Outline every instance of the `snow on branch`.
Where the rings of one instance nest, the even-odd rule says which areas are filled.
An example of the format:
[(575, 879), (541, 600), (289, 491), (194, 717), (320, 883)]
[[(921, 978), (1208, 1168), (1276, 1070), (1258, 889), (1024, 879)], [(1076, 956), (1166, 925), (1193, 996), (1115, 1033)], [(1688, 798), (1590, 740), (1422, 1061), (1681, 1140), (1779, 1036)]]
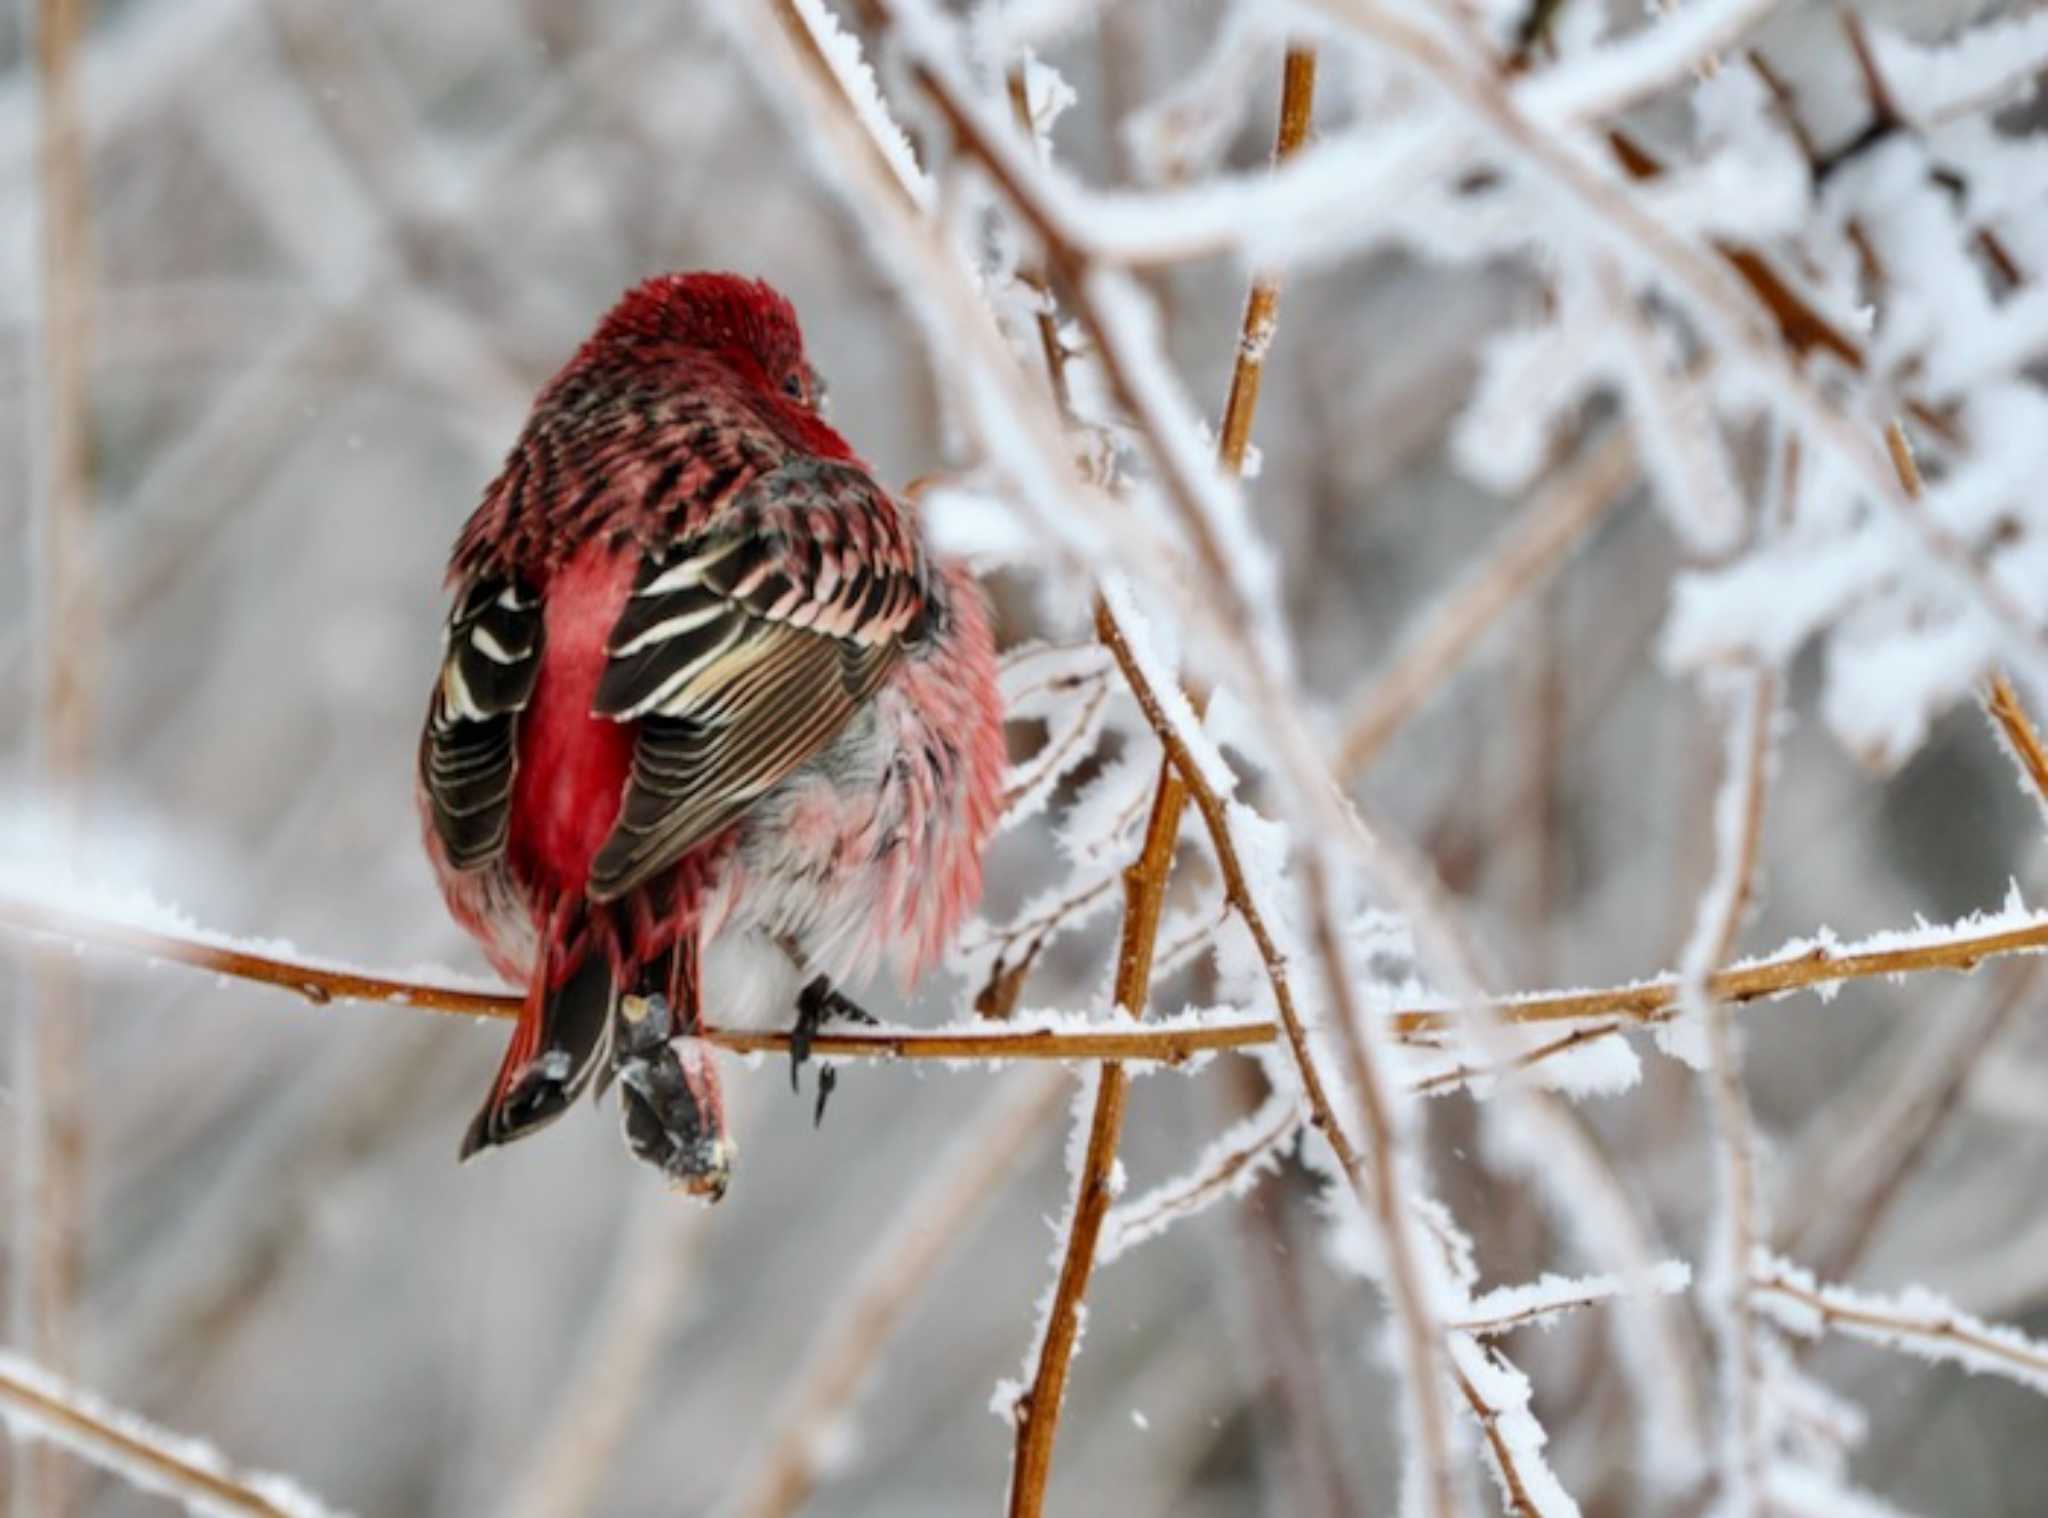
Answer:
[(2001, 1376), (2048, 1395), (2048, 1345), (2009, 1327), (1981, 1321), (1927, 1288), (1914, 1286), (1892, 1296), (1823, 1283), (1794, 1263), (1760, 1253), (1751, 1279), (1757, 1303), (1785, 1330), (1811, 1339), (1831, 1330), (1935, 1362), (1956, 1364), (1971, 1372)]
[(337, 1514), (286, 1477), (236, 1469), (209, 1444), (168, 1431), (69, 1384), (9, 1351), (0, 1350), (0, 1422), (18, 1439), (53, 1444), (145, 1491), (172, 1499), (198, 1518), (338, 1518)]

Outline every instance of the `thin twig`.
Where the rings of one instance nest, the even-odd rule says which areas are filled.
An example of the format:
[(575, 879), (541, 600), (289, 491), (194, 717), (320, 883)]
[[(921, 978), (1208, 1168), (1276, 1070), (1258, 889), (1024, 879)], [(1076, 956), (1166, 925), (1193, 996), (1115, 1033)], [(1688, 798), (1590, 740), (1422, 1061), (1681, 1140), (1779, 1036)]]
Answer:
[(1518, 1518), (1546, 1518), (1531, 1497), (1517, 1467), (1512, 1450), (1499, 1429), (1500, 1416), (1460, 1368), (1452, 1364), (1452, 1376), (1480, 1428), (1501, 1475), (1507, 1509)]
[(182, 1501), (198, 1511), (264, 1518), (315, 1518), (326, 1509), (280, 1477), (237, 1471), (186, 1437), (162, 1431), (129, 1412), (115, 1410), (15, 1356), (0, 1352), (0, 1419), (19, 1435), (58, 1445), (144, 1489)]
[[(1910, 1290), (1899, 1303), (1818, 1283), (1807, 1273), (1779, 1262), (1754, 1274), (1753, 1289), (1761, 1296), (1779, 1297), (1815, 1319), (1819, 1325), (1882, 1344), (1908, 1347), (1936, 1358), (1959, 1361), (1972, 1369), (1995, 1370), (2042, 1391), (2048, 1391), (2048, 1345), (2032, 1340), (2012, 1329), (1986, 1324), (1925, 1293)], [(1779, 1319), (1794, 1327), (1797, 1320), (1780, 1312)], [(1917, 1294), (1929, 1299), (1924, 1307), (1914, 1301)]]

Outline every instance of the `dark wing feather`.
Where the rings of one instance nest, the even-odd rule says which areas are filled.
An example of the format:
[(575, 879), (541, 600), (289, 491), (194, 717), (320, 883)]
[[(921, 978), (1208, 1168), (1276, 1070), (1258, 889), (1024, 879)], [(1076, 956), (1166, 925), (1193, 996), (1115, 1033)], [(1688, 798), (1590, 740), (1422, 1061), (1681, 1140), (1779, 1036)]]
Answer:
[(594, 702), (597, 714), (638, 723), (633, 766), (615, 829), (593, 864), (589, 895), (610, 900), (647, 881), (739, 818), (752, 804), (830, 742), (874, 692), (923, 617), (922, 563), (889, 498), (856, 466), (807, 458), (787, 463), (747, 485), (723, 520), (659, 558), (648, 557), (607, 644), (610, 657)]
[(465, 586), (447, 622), (441, 677), (435, 688), (419, 750), (419, 770), (434, 829), (452, 866), (472, 870), (495, 859), (505, 844), (516, 764), (517, 716), (530, 699), (540, 666), (543, 630), (539, 600), (532, 587), (514, 577), (483, 576)]

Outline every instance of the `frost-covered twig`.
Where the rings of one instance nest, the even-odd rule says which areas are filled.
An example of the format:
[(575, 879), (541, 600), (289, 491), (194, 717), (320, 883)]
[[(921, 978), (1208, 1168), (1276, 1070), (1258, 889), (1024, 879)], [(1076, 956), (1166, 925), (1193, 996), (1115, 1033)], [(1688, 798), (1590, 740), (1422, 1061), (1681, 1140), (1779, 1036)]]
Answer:
[(1616, 428), (1584, 457), (1573, 461), (1507, 526), (1464, 580), (1403, 633), (1396, 653), (1352, 701), (1333, 766), (1340, 778), (1354, 779), (1364, 771), (1397, 730), (1419, 711), (1500, 617), (1560, 564), (1566, 554), (1624, 493), (1635, 476), (1635, 450), (1626, 429)]
[(879, 1235), (879, 1242), (848, 1288), (832, 1323), (786, 1393), (769, 1440), (731, 1486), (736, 1495), (726, 1509), (738, 1518), (779, 1518), (797, 1510), (815, 1487), (847, 1411), (872, 1378), (876, 1363), (931, 1279), (1054, 1111), (1069, 1083), (1056, 1071), (1020, 1073), (990, 1099), (973, 1125), (958, 1138)]
[(1683, 1261), (1669, 1260), (1657, 1263), (1640, 1282), (1628, 1282), (1609, 1274), (1577, 1278), (1550, 1276), (1523, 1285), (1497, 1288), (1471, 1300), (1466, 1314), (1447, 1323), (1449, 1330), (1483, 1339), (1526, 1326), (1548, 1324), (1570, 1312), (1608, 1303), (1631, 1291), (1644, 1290), (1666, 1294), (1684, 1291), (1692, 1280), (1689, 1267)]
[(1275, 1167), (1306, 1121), (1293, 1092), (1276, 1088), (1261, 1107), (1230, 1127), (1188, 1174), (1162, 1184), (1113, 1210), (1106, 1224), (1098, 1263), (1109, 1264), (1131, 1249), (1221, 1201), (1245, 1194), (1261, 1175)]
[(1593, 220), (1640, 269), (1654, 271), (1660, 288), (1693, 315), (1725, 360), (1739, 366), (1747, 381), (1814, 445), (1834, 458), (1847, 476), (1918, 545), (1920, 572), (1931, 575), (1995, 629), (2004, 648), (2030, 679), (2048, 680), (2048, 631), (1977, 561), (1966, 541), (1911, 500), (1865, 429), (1832, 403), (1757, 320), (1759, 314), (1706, 253), (1614, 181), (1593, 169), (1576, 144), (1502, 85), (1486, 62), (1381, 0), (1318, 0), (1321, 5), (1433, 80), (1526, 169)]
[(131, 1413), (110, 1406), (11, 1353), (0, 1351), (0, 1419), (17, 1438), (48, 1442), (118, 1475), (140, 1489), (170, 1498), (201, 1518), (325, 1518), (331, 1511), (287, 1478), (235, 1469), (207, 1444), (162, 1430)]
[[(86, 946), (112, 948), (288, 990), (318, 1005), (340, 1000), (409, 1006), (438, 1013), (508, 1019), (516, 1017), (520, 999), (513, 995), (341, 969), (46, 907), (0, 895), (0, 927)], [(2015, 899), (1999, 914), (1928, 928), (1888, 931), (1857, 942), (1797, 939), (1772, 955), (1739, 963), (1708, 977), (1707, 992), (1716, 1001), (1740, 1006), (1810, 990), (1826, 995), (1851, 982), (1941, 971), (1967, 974), (1989, 959), (2048, 952), (2048, 913), (2031, 912)], [(1248, 1018), (1140, 1028), (1021, 1027), (1013, 1031), (979, 1027), (955, 1032), (904, 1028), (820, 1034), (812, 1043), (816, 1053), (841, 1058), (895, 1060), (1119, 1059), (1179, 1065), (1205, 1053), (1266, 1047), (1286, 1036), (1284, 1024)], [(1653, 1026), (1670, 1019), (1679, 1000), (1674, 976), (1600, 989), (1518, 994), (1488, 1003), (1495, 1016), (1508, 1024), (1535, 1026), (1615, 1019), (1625, 1026)], [(1393, 1033), (1404, 1040), (1425, 1039), (1452, 1028), (1456, 1016), (1441, 1005), (1423, 1005), (1388, 1013)], [(735, 1053), (786, 1053), (788, 1033), (706, 1027), (704, 1040)], [(1284, 984), (1287, 964), (1275, 945), (1272, 968)]]
[(1818, 1282), (1811, 1273), (1787, 1261), (1765, 1257), (1758, 1262), (1751, 1281), (1758, 1305), (1789, 1331), (1809, 1338), (1829, 1329), (1932, 1360), (1955, 1363), (1970, 1371), (2001, 1375), (2048, 1395), (2048, 1345), (2006, 1326), (1987, 1323), (1964, 1312), (1939, 1295), (1921, 1286), (1890, 1296)]

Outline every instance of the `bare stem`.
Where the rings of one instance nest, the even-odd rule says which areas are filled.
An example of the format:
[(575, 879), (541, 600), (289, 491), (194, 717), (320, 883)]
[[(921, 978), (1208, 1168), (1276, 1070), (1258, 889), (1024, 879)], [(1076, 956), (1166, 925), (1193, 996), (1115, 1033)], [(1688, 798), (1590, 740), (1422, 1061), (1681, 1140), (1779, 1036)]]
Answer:
[[(39, 273), (42, 303), (42, 434), (35, 446), (43, 504), (40, 531), (39, 757), (48, 805), (62, 830), (74, 828), (79, 789), (90, 763), (97, 641), (89, 546), (92, 499), (90, 189), (77, 56), (86, 20), (86, 0), (40, 0), (35, 23), (38, 119)], [(17, 1023), (20, 1049), (15, 1183), (20, 1227), (12, 1312), (14, 1340), (60, 1374), (75, 1367), (74, 1318), (84, 1279), (86, 1208), (85, 1021), (76, 965), (59, 955), (38, 957)], [(56, 1515), (72, 1510), (75, 1495), (63, 1463), (45, 1451), (15, 1491), (17, 1510)]]

